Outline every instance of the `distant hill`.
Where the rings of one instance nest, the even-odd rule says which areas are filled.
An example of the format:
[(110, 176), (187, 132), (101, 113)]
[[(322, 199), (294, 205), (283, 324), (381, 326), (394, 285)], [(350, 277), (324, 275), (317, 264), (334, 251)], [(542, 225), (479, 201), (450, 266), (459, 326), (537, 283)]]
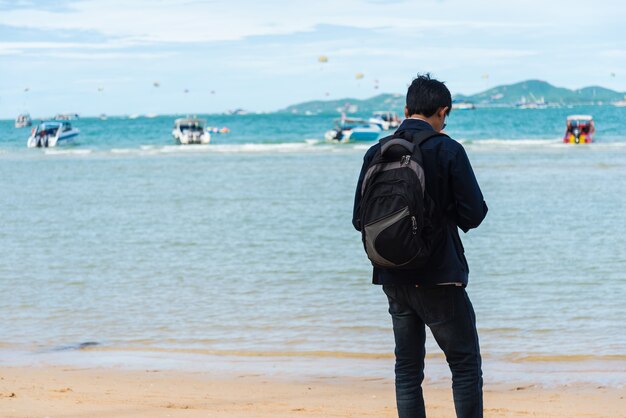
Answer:
[(498, 86), (476, 94), (468, 96), (462, 95), (455, 95), (455, 99), (460, 100), (465, 100), (484, 105), (496, 105), (511, 106), (522, 101), (530, 102), (543, 100), (549, 104), (561, 105), (586, 104), (599, 104), (599, 102), (608, 103), (623, 100), (625, 93), (618, 92), (605, 88), (597, 86), (586, 87), (581, 89), (573, 90), (565, 88), (556, 87), (547, 82), (539, 80), (528, 80), (518, 83)]
[(314, 114), (329, 113), (336, 114), (342, 111), (350, 114), (359, 113), (370, 114), (375, 111), (382, 110), (390, 110), (401, 113), (405, 104), (405, 96), (398, 94), (381, 94), (368, 99), (362, 99), (347, 98), (336, 100), (320, 101), (311, 101), (293, 105), (279, 111), (300, 114)]
[[(529, 80), (517, 83), (498, 86), (473, 95), (454, 94), (453, 98), (457, 101), (469, 101), (484, 107), (508, 107), (513, 106), (522, 101), (531, 102), (543, 100), (550, 105), (603, 104), (624, 100), (626, 93), (622, 93), (598, 86), (594, 86), (573, 90), (554, 86), (547, 82), (539, 80)], [(374, 111), (381, 110), (389, 110), (402, 113), (405, 103), (405, 94), (381, 94), (368, 99), (359, 99), (347, 98), (336, 100), (325, 100), (311, 101), (293, 105), (279, 111), (300, 114), (336, 114), (341, 111), (351, 114), (370, 114)]]

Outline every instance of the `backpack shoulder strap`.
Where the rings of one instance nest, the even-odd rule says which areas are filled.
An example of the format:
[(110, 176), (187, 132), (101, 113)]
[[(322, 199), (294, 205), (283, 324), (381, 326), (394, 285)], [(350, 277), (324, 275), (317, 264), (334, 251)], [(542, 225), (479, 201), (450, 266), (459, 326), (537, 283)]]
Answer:
[(436, 136), (442, 136), (449, 137), (445, 134), (432, 130), (428, 130), (413, 132), (404, 130), (406, 131), (398, 131), (394, 134), (398, 137), (403, 138), (410, 141), (415, 144), (415, 148), (412, 154), (412, 158), (416, 161), (421, 165), (423, 164), (422, 154), (421, 151), (420, 146), (429, 139)]
[(380, 140), (381, 147), (380, 154), (384, 157), (386, 152), (391, 148), (395, 146), (398, 146), (403, 148), (407, 154), (413, 154), (416, 144), (415, 144), (409, 140), (403, 138), (395, 135), (391, 135)]
[(437, 136), (442, 136), (449, 137), (444, 133), (439, 132), (432, 130), (428, 130), (413, 132), (405, 130), (401, 131), (397, 131), (394, 136), (406, 139), (410, 141), (419, 146), (426, 141), (431, 138)]

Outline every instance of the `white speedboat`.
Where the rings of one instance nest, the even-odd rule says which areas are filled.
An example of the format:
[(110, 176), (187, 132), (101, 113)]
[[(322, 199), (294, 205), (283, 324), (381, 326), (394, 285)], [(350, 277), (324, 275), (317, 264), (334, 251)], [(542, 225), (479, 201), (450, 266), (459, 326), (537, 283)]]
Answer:
[(454, 101), (453, 99), (452, 106), (452, 110), (473, 110), (477, 107), (472, 102), (466, 101)]
[(388, 111), (373, 111), (373, 116), (369, 119), (369, 123), (379, 125), (382, 130), (386, 130), (397, 129), (400, 125), (401, 121), (396, 112)]
[(325, 139), (330, 142), (343, 142), (341, 143), (356, 141), (376, 141), (383, 130), (380, 125), (368, 122), (362, 119), (354, 119), (342, 117), (341, 119), (335, 121), (336, 125), (334, 129), (330, 130), (325, 133)]
[(515, 104), (518, 109), (544, 109), (548, 108), (548, 104), (543, 97), (538, 99), (531, 93), (529, 93), (530, 100), (526, 98), (526, 96), (521, 97), (520, 101)]
[(626, 107), (626, 96), (624, 100), (622, 100), (613, 102), (613, 105), (616, 107)]
[(172, 134), (177, 143), (182, 145), (193, 144), (208, 144), (211, 138), (211, 134), (205, 130), (206, 123), (205, 120), (196, 118), (181, 118), (176, 120)]
[(79, 134), (79, 130), (71, 126), (70, 122), (66, 121), (45, 121), (47, 122), (42, 122), (35, 128), (33, 128), (31, 136), (28, 138), (27, 145), (29, 148), (42, 147), (54, 147), (71, 143), (75, 140), (76, 136)]
[(30, 116), (27, 112), (22, 114), (18, 115), (15, 121), (15, 128), (22, 128), (27, 127), (32, 125), (32, 121)]
[(64, 120), (66, 121), (79, 119), (79, 115), (75, 113), (65, 113), (63, 114), (59, 114), (55, 115), (54, 120)]

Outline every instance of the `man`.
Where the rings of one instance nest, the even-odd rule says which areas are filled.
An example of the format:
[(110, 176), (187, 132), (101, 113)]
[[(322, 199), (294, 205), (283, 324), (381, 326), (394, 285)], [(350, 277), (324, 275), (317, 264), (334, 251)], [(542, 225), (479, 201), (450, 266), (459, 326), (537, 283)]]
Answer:
[[(464, 148), (457, 142), (442, 134), (431, 137), (420, 145), (426, 182), (424, 188), (434, 203), (434, 213), (431, 220), (435, 226), (437, 240), (432, 253), (423, 268), (407, 270), (373, 267), (373, 283), (381, 285), (388, 299), (395, 339), (395, 365), (397, 409), (400, 418), (426, 417), (421, 385), (424, 377), (425, 337), (425, 324), (429, 327), (439, 346), (443, 350), (452, 373), (452, 388), (457, 417), (482, 417), (482, 381), (481, 360), (474, 311), (465, 289), (469, 270), (457, 228), (466, 232), (480, 224), (486, 215), (487, 207)], [(451, 95), (445, 84), (426, 75), (419, 75), (409, 87), (406, 98), (405, 119), (394, 135), (409, 139), (418, 132), (429, 131), (442, 132), (451, 109)], [(366, 169), (381, 145), (376, 143), (366, 153), (356, 191), (353, 222), (356, 229), (360, 231), (359, 208), (361, 197), (361, 187)]]

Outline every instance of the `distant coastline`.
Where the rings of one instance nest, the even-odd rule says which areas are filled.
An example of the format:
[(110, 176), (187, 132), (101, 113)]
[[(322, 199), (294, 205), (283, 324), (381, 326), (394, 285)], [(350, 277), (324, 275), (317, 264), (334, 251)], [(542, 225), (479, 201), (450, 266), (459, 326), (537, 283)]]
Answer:
[[(539, 80), (528, 80), (506, 85), (500, 85), (472, 95), (467, 95), (459, 93), (453, 95), (453, 103), (470, 103), (477, 108), (534, 108), (584, 106), (611, 106), (626, 107), (626, 92), (620, 92), (599, 86), (591, 86), (573, 90), (555, 86), (545, 81)], [(353, 114), (369, 114), (378, 110), (391, 110), (399, 112), (404, 108), (405, 94), (393, 93), (384, 93), (366, 99), (346, 98), (327, 100), (315, 100), (302, 102), (290, 105), (284, 108), (271, 111), (257, 111), (246, 109), (231, 109), (216, 113), (207, 113), (200, 110), (193, 112), (169, 112), (162, 114), (149, 113), (84, 115), (77, 111), (76, 118), (127, 118), (131, 119), (144, 118), (153, 118), (158, 116), (181, 117), (192, 115), (230, 116), (286, 113), (304, 115), (320, 115), (325, 114), (336, 115), (340, 113)], [(17, 115), (0, 116), (0, 120), (14, 120)], [(38, 115), (33, 115), (33, 120), (51, 119)]]
[[(619, 105), (626, 106), (626, 92), (619, 92), (598, 86), (592, 86), (574, 90), (557, 87), (547, 82), (539, 80), (528, 80), (512, 84), (497, 86), (472, 95), (454, 94), (453, 98), (454, 102), (468, 102), (473, 104), (477, 107), (488, 107), (492, 108), (503, 107), (561, 107), (585, 105)], [(301, 114), (308, 114), (337, 113), (343, 110), (347, 113), (360, 113), (386, 109), (402, 109), (404, 105), (405, 95), (388, 93), (379, 95), (366, 99), (345, 98), (336, 100), (323, 100), (309, 101), (289, 106), (279, 111), (288, 113)]]

